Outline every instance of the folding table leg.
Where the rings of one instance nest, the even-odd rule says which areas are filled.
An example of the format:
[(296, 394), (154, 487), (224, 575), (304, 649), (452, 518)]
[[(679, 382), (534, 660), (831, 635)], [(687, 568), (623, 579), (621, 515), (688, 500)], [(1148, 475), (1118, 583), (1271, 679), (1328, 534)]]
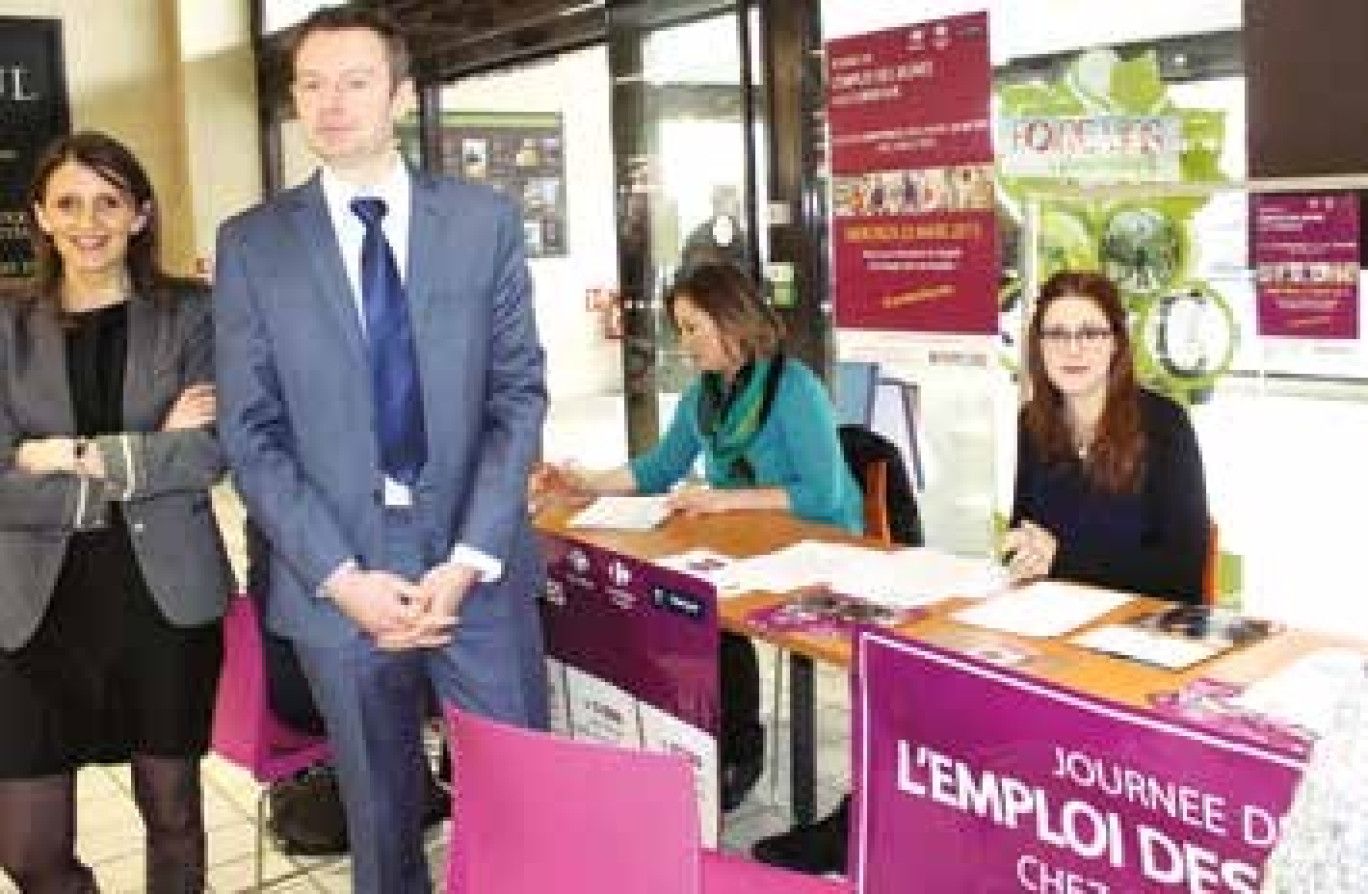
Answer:
[(798, 823), (811, 823), (815, 817), (815, 746), (814, 667), (812, 659), (795, 652), (790, 654), (791, 791), (794, 821)]

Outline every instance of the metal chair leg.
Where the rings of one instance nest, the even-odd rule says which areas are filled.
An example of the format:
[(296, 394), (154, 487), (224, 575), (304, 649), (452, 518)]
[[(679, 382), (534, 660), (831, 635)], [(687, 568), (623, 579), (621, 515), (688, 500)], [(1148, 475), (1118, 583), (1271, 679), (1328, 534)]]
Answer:
[(262, 787), (258, 795), (256, 809), (256, 836), (254, 852), (254, 891), (263, 891), (264, 838), (266, 830), (266, 806), (269, 794), (269, 787)]
[(780, 790), (781, 750), (784, 744), (781, 728), (781, 714), (785, 688), (784, 684), (787, 653), (783, 647), (776, 644), (773, 650), (773, 677), (770, 733), (770, 798), (772, 803), (776, 805), (780, 803)]

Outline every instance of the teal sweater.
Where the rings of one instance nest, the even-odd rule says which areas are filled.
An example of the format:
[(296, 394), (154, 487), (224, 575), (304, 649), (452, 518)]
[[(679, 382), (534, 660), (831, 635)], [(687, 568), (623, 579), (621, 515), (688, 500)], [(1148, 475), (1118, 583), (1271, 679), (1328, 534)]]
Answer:
[[(833, 407), (821, 382), (802, 362), (786, 358), (768, 418), (755, 437), (745, 457), (754, 471), (756, 487), (780, 487), (786, 491), (793, 514), (805, 520), (834, 525), (853, 533), (863, 532), (862, 492), (845, 464), (839, 442)], [(663, 493), (687, 474), (699, 453), (703, 451), (705, 474), (710, 484), (718, 486), (725, 471), (718, 468), (699, 426), (700, 381), (696, 378), (684, 393), (666, 432), (655, 448), (629, 463), (639, 493)]]

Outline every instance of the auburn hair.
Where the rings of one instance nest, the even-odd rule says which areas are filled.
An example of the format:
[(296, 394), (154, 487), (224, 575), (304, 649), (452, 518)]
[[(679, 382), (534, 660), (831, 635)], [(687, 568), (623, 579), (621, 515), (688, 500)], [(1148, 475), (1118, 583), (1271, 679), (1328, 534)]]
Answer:
[(782, 350), (783, 326), (774, 310), (764, 301), (755, 285), (745, 273), (731, 263), (719, 261), (706, 261), (687, 268), (675, 279), (664, 300), (667, 313), (672, 324), (679, 330), (674, 307), (682, 297), (712, 320), (725, 340), (739, 351), (741, 360), (746, 362), (768, 358)]
[(1042, 325), (1049, 307), (1062, 297), (1089, 300), (1104, 314), (1112, 334), (1113, 353), (1107, 377), (1105, 403), (1084, 463), (1085, 474), (1099, 487), (1112, 493), (1133, 493), (1139, 490), (1145, 462), (1145, 442), (1141, 416), (1139, 388), (1135, 373), (1127, 315), (1117, 288), (1109, 278), (1097, 272), (1063, 270), (1052, 275), (1041, 288), (1028, 331), (1027, 360), (1030, 396), (1024, 408), (1023, 423), (1030, 439), (1047, 464), (1078, 461), (1074, 435), (1062, 395), (1050, 380), (1042, 356)]

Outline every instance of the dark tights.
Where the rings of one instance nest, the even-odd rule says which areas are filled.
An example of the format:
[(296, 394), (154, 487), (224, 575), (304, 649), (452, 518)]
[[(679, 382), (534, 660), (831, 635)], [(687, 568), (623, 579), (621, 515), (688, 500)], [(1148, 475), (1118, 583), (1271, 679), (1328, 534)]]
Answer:
[[(37, 778), (0, 780), (0, 865), (23, 894), (88, 894), (99, 890), (92, 872), (75, 857), (75, 782), (72, 773)], [(134, 797), (146, 829), (146, 890), (151, 894), (198, 894), (204, 890), (206, 848), (198, 760), (135, 755), (132, 762)]]

